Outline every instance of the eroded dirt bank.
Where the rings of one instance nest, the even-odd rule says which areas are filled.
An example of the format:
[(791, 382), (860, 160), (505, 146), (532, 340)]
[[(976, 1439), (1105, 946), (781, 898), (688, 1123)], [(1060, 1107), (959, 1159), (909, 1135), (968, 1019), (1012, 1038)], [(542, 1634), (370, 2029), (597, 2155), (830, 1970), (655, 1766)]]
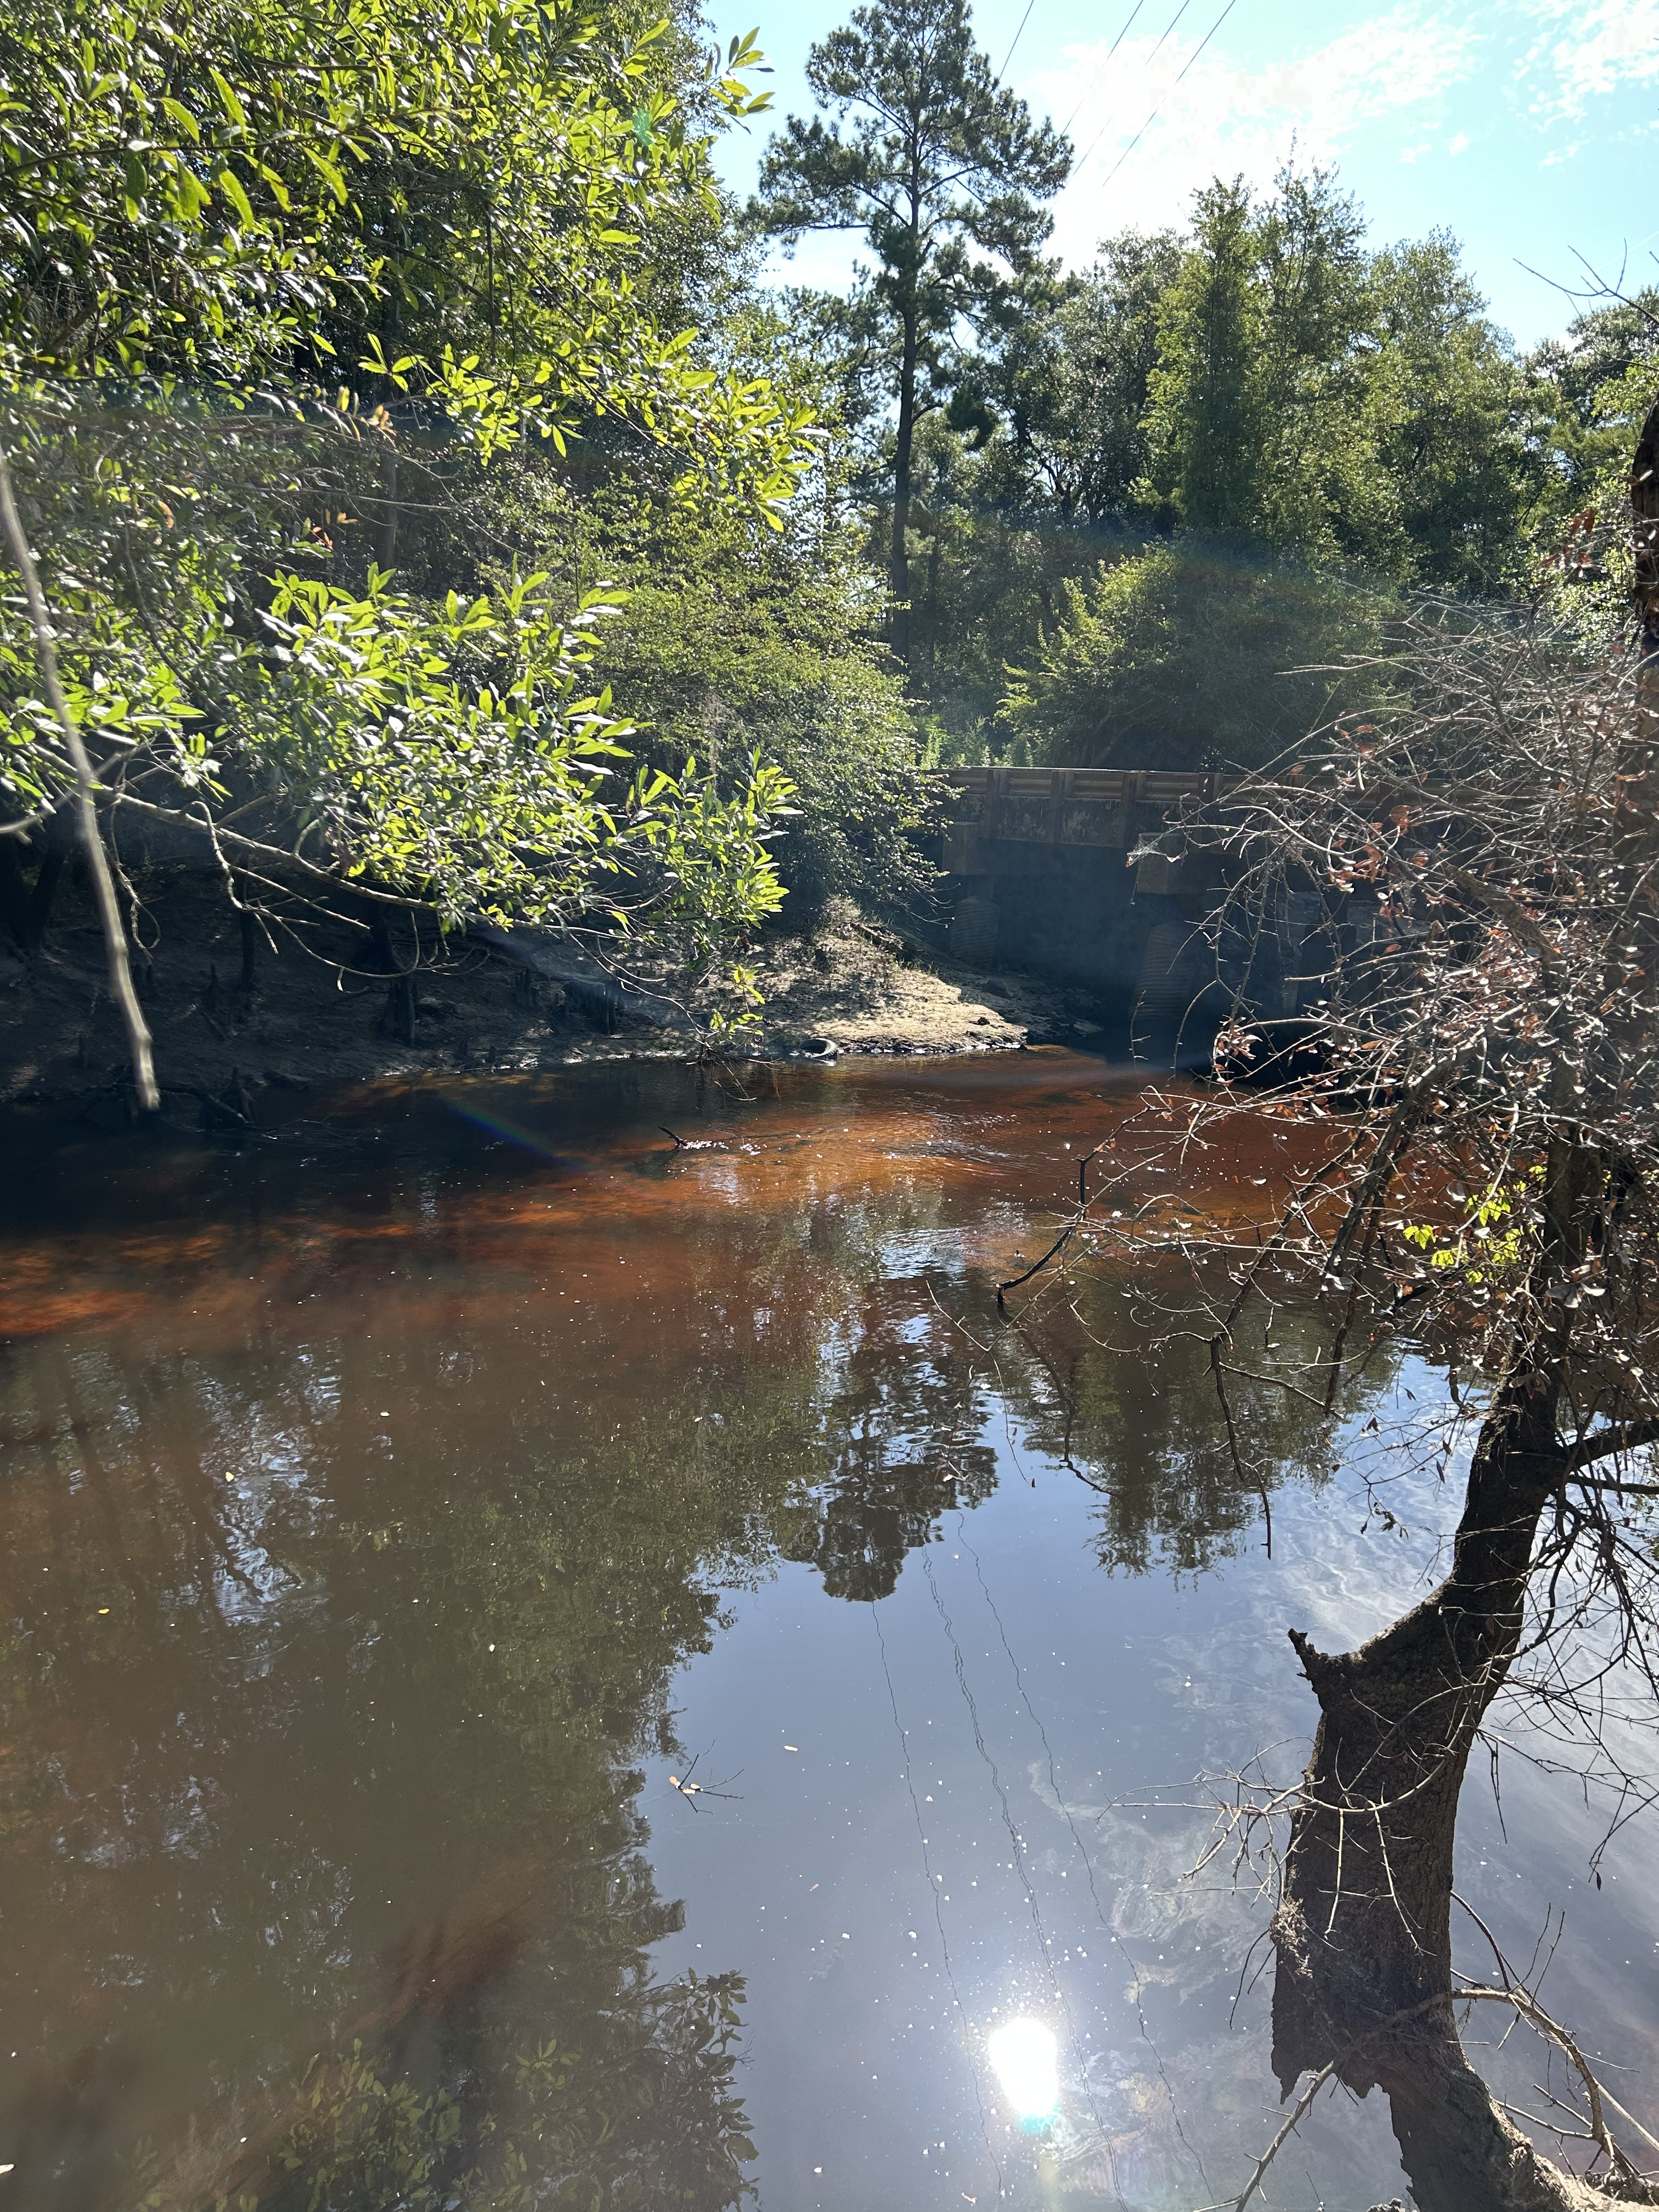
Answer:
[[(216, 884), (183, 874), (143, 884), (137, 968), (167, 1118), (225, 1126), (258, 1119), (261, 1094), (395, 1076), (456, 1072), (535, 1072), (601, 1058), (691, 1056), (699, 1050), (699, 1006), (678, 1001), (664, 978), (610, 974), (590, 957), (544, 933), (470, 938), (441, 958), (429, 947), (407, 976), (384, 973), (366, 933), (328, 924), (296, 933), (244, 927)], [(848, 902), (839, 902), (808, 933), (768, 940), (757, 957), (767, 1002), (755, 1050), (773, 1057), (997, 1052), (1045, 1041), (1086, 1044), (1097, 1032), (1085, 1003), (1026, 975), (987, 974), (866, 923)], [(129, 1112), (126, 1062), (90, 901), (66, 885), (45, 941), (31, 951), (0, 939), (0, 1106), (32, 1107), (118, 1124)], [(407, 964), (415, 948), (401, 927), (391, 940), (392, 957)]]

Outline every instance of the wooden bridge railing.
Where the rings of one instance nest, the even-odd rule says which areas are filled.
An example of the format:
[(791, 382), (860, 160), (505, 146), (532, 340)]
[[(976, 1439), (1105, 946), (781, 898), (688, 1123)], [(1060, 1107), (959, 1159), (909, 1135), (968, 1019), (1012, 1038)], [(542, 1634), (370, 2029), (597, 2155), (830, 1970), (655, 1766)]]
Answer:
[(1128, 850), (1143, 831), (1156, 831), (1170, 811), (1186, 803), (1214, 801), (1242, 781), (1236, 775), (1147, 770), (989, 767), (953, 769), (944, 779), (957, 795), (953, 823), (945, 840), (945, 866), (952, 873), (978, 873), (984, 865), (981, 847), (988, 842), (1078, 845)]

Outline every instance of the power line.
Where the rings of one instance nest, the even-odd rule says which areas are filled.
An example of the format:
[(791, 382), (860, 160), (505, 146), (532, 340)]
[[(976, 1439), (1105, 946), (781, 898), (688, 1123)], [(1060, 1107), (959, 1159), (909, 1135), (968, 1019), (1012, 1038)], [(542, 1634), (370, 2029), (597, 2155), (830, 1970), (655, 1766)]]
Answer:
[(931, 1897), (946, 1979), (963, 2031), (963, 2051), (975, 2097), (985, 2150), (996, 2179), (998, 2202), (1002, 2202), (1006, 2181), (1000, 2160), (992, 2142), (989, 2118), (983, 2098), (968, 2019), (955, 1978), (943, 1917), (939, 1894), (943, 1878), (935, 1876), (931, 1867), (921, 1810), (915, 1788), (907, 1733), (901, 1721), (877, 1602), (871, 1601), (870, 1613), (878, 1644), (882, 1668), (903, 1760), (903, 1774), (921, 1850), (922, 1863)]
[(1181, 3), (1148, 59), (1148, 68), (1154, 62), (1185, 11), (1191, 0), (1181, 0)]
[(968, 1711), (975, 1747), (990, 1776), (1013, 1854), (1012, 1865), (1023, 1888), (1032, 1920), (1038, 1950), (1056, 2003), (1064, 2010), (1065, 2002), (1055, 1969), (1051, 1942), (1044, 1925), (1025, 1856), (1025, 1851), (996, 1762), (986, 1745), (976, 1705), (966, 1678), (964, 1656), (937, 1584), (925, 1547), (920, 1554), (923, 1573), (951, 1650), (957, 1681)]
[[(1161, 111), (1156, 107), (1148, 117), (1105, 181), (1109, 184), (1129, 155), (1139, 143)], [(1075, 179), (1105, 134), (1105, 125), (1101, 131), (1072, 172), (1072, 181)]]
[[(1146, 57), (1146, 64), (1149, 70), (1160, 53), (1164, 53), (1164, 48), (1168, 41), (1168, 36), (1192, 5), (1192, 0), (1182, 0), (1182, 3), (1164, 26), (1164, 36)], [(1106, 136), (1106, 124), (1103, 124), (1088, 143), (1088, 153), (1084, 155), (1084, 159), (1073, 172), (1073, 177), (1078, 174), (1078, 168), (1081, 168), (1089, 155)], [(1110, 63), (1110, 52), (1105, 58)], [(1141, 128), (1146, 128), (1146, 124), (1141, 124)]]
[[(1237, 0), (1228, 0), (1174, 81), (1170, 89), (1174, 89), (1184, 78), (1237, 3)], [(1124, 150), (1104, 181), (1109, 185), (1162, 111), (1162, 101), (1149, 115), (1139, 131)], [(1071, 178), (1075, 179), (1106, 133), (1107, 126), (1103, 126), (1073, 170)], [(1190, 0), (1182, 0), (1182, 8), (1177, 10), (1176, 21)], [(1172, 20), (1170, 29), (1175, 27)]]
[[(1053, 1796), (1064, 1817), (1082, 1863), (1097, 1916), (1109, 1941), (1118, 1948), (1134, 1978), (1131, 1999), (1136, 2006), (1141, 2035), (1151, 2051), (1169, 2099), (1176, 2134), (1197, 2166), (1207, 2194), (1214, 2194), (1202, 2161), (1186, 2136), (1173, 2087), (1158, 2050), (1150, 2033), (1139, 1995), (1143, 1978), (1139, 1966), (1109, 1919), (1101, 1902), (1092, 1864), (1073, 1814), (1060, 1790), (1054, 1754), (1045, 1728), (1026, 1690), (1023, 1674), (1010, 1644), (1003, 1620), (987, 1583), (981, 1559), (967, 1536), (964, 1516), (957, 1510), (958, 1539), (973, 1561), (979, 1583), (993, 1617), (1021, 1698), (1043, 1746)], [(1085, 2068), (1084, 2076), (1086, 2087), (1090, 2080)]]
[(1194, 64), (1212, 38), (1237, 3), (1237, 0), (1227, 0), (1227, 3), (1178, 76), (1175, 82), (1178, 84)]
[[(1098, 67), (1102, 70), (1115, 53), (1145, 3), (1145, 0), (1134, 0), (1134, 4), (1108, 53)], [(1099, 70), (1090, 80), (1062, 129), (1068, 131), (1078, 113), (1098, 82)]]
[(1027, 0), (1027, 4), (1007, 52), (997, 73), (995, 82), (1000, 82), (1005, 76), (1035, 5), (1035, 0)]

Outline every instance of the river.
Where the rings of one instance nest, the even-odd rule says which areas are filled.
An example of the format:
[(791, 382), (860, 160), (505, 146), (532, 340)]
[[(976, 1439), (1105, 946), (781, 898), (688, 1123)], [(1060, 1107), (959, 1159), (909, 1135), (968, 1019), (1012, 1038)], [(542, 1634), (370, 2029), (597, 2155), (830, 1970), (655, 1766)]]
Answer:
[[(0, 1250), (4, 1856), (0, 1862), (0, 2209), (600, 2207), (710, 2212), (751, 2188), (769, 2212), (940, 2212), (999, 2202), (1188, 2212), (1236, 2193), (1276, 2126), (1263, 1896), (1224, 1851), (1191, 1879), (1236, 1771), (1292, 1780), (1313, 1716), (1284, 1630), (1337, 1649), (1377, 1627), (1420, 1589), (1452, 1510), (1429, 1450), (1382, 1456), (1437, 1419), (1443, 1386), (1408, 1354), (1372, 1374), (1330, 1433), (1305, 1404), (1245, 1388), (1241, 1418), (1271, 1468), (1272, 1553), (1259, 1496), (1231, 1476), (1199, 1349), (1162, 1340), (1144, 1285), (1085, 1271), (1001, 1321), (993, 1287), (1050, 1242), (1085, 1154), (1133, 1103), (1135, 1078), (1053, 1053), (717, 1075), (659, 1064), (359, 1091), (295, 1107), (262, 1139), (15, 1142)], [(1553, 1907), (1566, 1914), (1545, 1995), (1607, 2061), (1624, 2103), (1658, 2130), (1659, 1909), (1640, 1820), (1588, 1872), (1606, 1809), (1518, 1759), (1465, 1791), (1459, 1889), (1524, 1961)], [(1323, 2100), (1273, 2171), (1273, 2204), (1364, 2209), (1404, 2190), (1384, 2108)], [(1170, 1209), (1247, 1206), (1276, 1166), (1263, 1149), (1170, 1184)], [(1543, 2057), (1511, 2048), (1490, 2063), (1522, 2106)], [(1387, 1478), (1393, 1524), (1364, 1509), (1364, 1473)], [(1458, 1954), (1484, 1975), (1483, 1938), (1462, 1927)]]

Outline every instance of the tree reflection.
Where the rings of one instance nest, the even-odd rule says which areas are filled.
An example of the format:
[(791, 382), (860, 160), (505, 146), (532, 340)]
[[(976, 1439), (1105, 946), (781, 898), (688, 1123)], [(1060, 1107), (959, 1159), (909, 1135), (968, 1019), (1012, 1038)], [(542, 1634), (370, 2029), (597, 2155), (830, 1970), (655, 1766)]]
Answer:
[[(599, 1199), (532, 1206), (514, 1189), (442, 1200), (416, 1179), (394, 1205), (226, 1228), (207, 1260), (125, 1298), (123, 1318), (38, 1340), (5, 1369), (0, 1416), (11, 1482), (0, 1499), (12, 1940), (0, 1972), (41, 2057), (8, 2115), (15, 2207), (196, 2212), (223, 2201), (328, 2212), (567, 2203), (618, 2212), (714, 2212), (739, 2197), (751, 2148), (734, 2081), (743, 1985), (732, 1974), (659, 1978), (650, 1954), (683, 1917), (657, 1890), (640, 1802), (648, 1760), (675, 1756), (673, 1678), (719, 1632), (723, 1595), (798, 1561), (836, 1598), (884, 1599), (946, 1514), (981, 1504), (1023, 1450), (1071, 1468), (1101, 1494), (1100, 1559), (1109, 1569), (1200, 1571), (1226, 1553), (1260, 1509), (1227, 1462), (1193, 1346), (1125, 1361), (1136, 1316), (1106, 1289), (1023, 1329), (1001, 1324), (982, 1272), (893, 1251), (953, 1252), (944, 1185), (921, 1172), (831, 1202), (794, 1189), (767, 1208), (710, 1205), (624, 1241)], [(1319, 1419), (1243, 1393), (1267, 1484), (1321, 1468)]]
[(850, 1349), (817, 1396), (818, 1464), (828, 1469), (805, 1494), (786, 1504), (777, 1528), (781, 1556), (816, 1569), (828, 1595), (867, 1603), (891, 1595), (907, 1553), (935, 1539), (943, 1513), (979, 1504), (997, 1486), (996, 1455), (981, 1437), (989, 1409), (988, 1394), (943, 1312), (931, 1302), (923, 1281), (896, 1278), (872, 1289)]
[[(1241, 1483), (1209, 1384), (1206, 1346), (1178, 1338), (1138, 1346), (1133, 1295), (1121, 1281), (1085, 1280), (1022, 1325), (1000, 1316), (982, 1282), (953, 1282), (948, 1313), (927, 1279), (895, 1278), (872, 1289), (855, 1339), (816, 1397), (811, 1440), (822, 1475), (783, 1508), (777, 1527), (781, 1555), (816, 1568), (829, 1595), (866, 1602), (891, 1595), (907, 1553), (938, 1539), (942, 1515), (984, 1502), (999, 1482), (999, 1450), (1066, 1468), (1100, 1497), (1097, 1557), (1107, 1572), (1199, 1574), (1225, 1560), (1262, 1519), (1262, 1495), (1288, 1482), (1322, 1484), (1329, 1468), (1330, 1419), (1268, 1383), (1238, 1383), (1238, 1418), (1249, 1431), (1261, 1486)], [(1275, 1319), (1279, 1357), (1314, 1367), (1321, 1345), (1316, 1315), (1284, 1307)], [(1386, 1389), (1396, 1355), (1381, 1352), (1340, 1412)]]
[[(223, 2200), (363, 2212), (391, 2203), (719, 2208), (737, 2200), (750, 2147), (733, 2079), (742, 1982), (732, 1975), (653, 1981), (648, 1948), (683, 1919), (656, 1892), (638, 1800), (642, 1753), (672, 1741), (666, 1688), (676, 1668), (711, 1640), (721, 1578), (758, 1568), (769, 1510), (756, 1471), (698, 1458), (689, 1408), (604, 1447), (580, 1428), (550, 1435), (528, 1421), (520, 1349), (459, 1330), (445, 1382), (422, 1382), (415, 1343), (256, 1344), (212, 1364), (112, 1338), (72, 1356), (43, 1346), (13, 1381), (8, 1675), (14, 1879), (34, 1901), (7, 1966), (15, 2016), (29, 2009), (42, 2055), (11, 2114), (14, 2203), (188, 2209)], [(420, 1398), (415, 1436), (368, 1435), (343, 1408), (400, 1402)]]
[[(1338, 1407), (1322, 1419), (1318, 1403), (1245, 1376), (1235, 1384), (1236, 1421), (1248, 1437), (1259, 1488), (1241, 1481), (1211, 1384), (1208, 1345), (1176, 1334), (1152, 1344), (1136, 1325), (1136, 1294), (1121, 1281), (1105, 1277), (1072, 1284), (1067, 1296), (1006, 1330), (999, 1343), (1000, 1370), (1019, 1411), (1025, 1439), (1034, 1451), (1068, 1466), (1100, 1496), (1097, 1556), (1107, 1572), (1200, 1574), (1236, 1553), (1249, 1532), (1262, 1525), (1264, 1498), (1288, 1482), (1318, 1486), (1328, 1478), (1334, 1422), (1386, 1388), (1398, 1358), (1393, 1350), (1380, 1352)], [(1322, 1343), (1316, 1313), (1285, 1304), (1274, 1316), (1277, 1355), (1291, 1369), (1316, 1370)]]

